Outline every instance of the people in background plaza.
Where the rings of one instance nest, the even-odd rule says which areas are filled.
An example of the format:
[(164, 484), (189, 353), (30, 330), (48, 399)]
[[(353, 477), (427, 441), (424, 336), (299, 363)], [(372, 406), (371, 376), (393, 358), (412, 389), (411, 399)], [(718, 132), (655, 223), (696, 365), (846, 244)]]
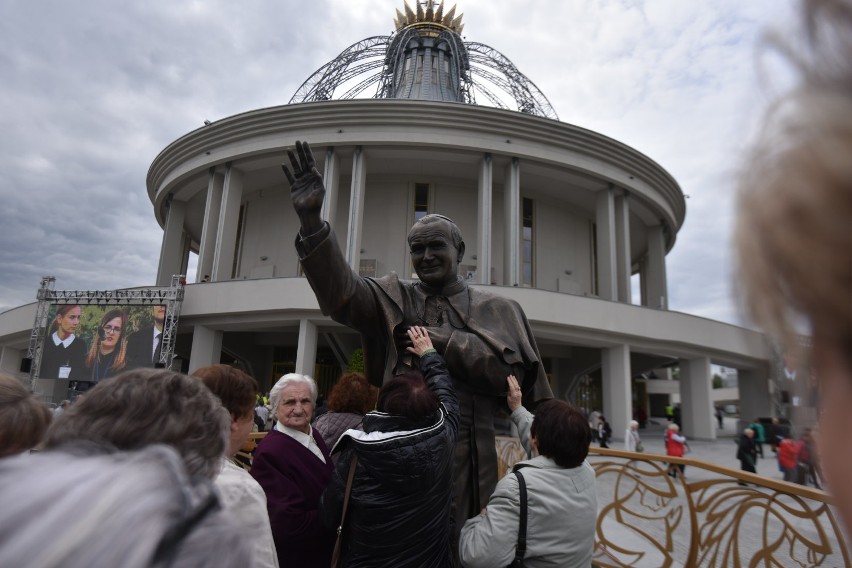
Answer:
[(12, 376), (0, 373), (0, 458), (25, 452), (39, 445), (51, 421), (51, 413), (47, 406), (37, 399), (20, 380)]
[(265, 431), (268, 429), (269, 415), (269, 409), (263, 404), (262, 399), (258, 397), (255, 405), (254, 412), (256, 417), (255, 421), (258, 426), (258, 431)]
[(802, 0), (804, 37), (794, 48), (778, 38), (796, 72), (797, 84), (772, 108), (765, 127), (748, 160), (740, 186), (740, 215), (737, 225), (737, 242), (747, 304), (756, 320), (794, 352), (801, 350), (797, 335), (803, 322), (812, 335), (810, 359), (820, 394), (819, 432), (818, 443), (825, 480), (848, 527), (852, 526), (852, 452), (845, 451), (852, 428), (852, 326), (852, 267), (849, 224), (852, 214), (852, 84), (852, 4), (847, 0)]
[(717, 421), (719, 430), (723, 429), (723, 411), (721, 406), (717, 405), (715, 408), (715, 414)]
[(745, 428), (739, 439), (736, 456), (740, 463), (742, 471), (756, 473), (756, 468), (757, 452), (754, 440), (755, 433), (753, 429), (749, 428)]
[(598, 430), (599, 426), (599, 419), (601, 415), (599, 411), (595, 409), (589, 415), (589, 422), (590, 428), (592, 432), (592, 436), (593, 442), (599, 442)]
[(635, 420), (631, 420), (625, 433), (624, 448), (626, 451), (637, 452), (642, 452), (644, 448), (638, 431), (639, 427), (639, 422)]
[(798, 481), (798, 456), (800, 447), (800, 443), (789, 437), (780, 438), (777, 448), (779, 468), (783, 474), (783, 480), (794, 483)]
[[(670, 423), (667, 428), (665, 435), (666, 454), (670, 456), (679, 457), (683, 457), (686, 452), (687, 442), (686, 438), (679, 433), (680, 427), (675, 423)], [(677, 467), (681, 474), (685, 474), (685, 464), (671, 464), (669, 470), (669, 475), (674, 476), (675, 474), (673, 467)]]
[(416, 221), (408, 233), (407, 242), (418, 281), (400, 280), (394, 272), (380, 278), (363, 278), (350, 267), (329, 224), (321, 218), (325, 189), (308, 144), (297, 141), (295, 151), (287, 152), (293, 170), (283, 167), (290, 185), (291, 200), (301, 224), (295, 244), (302, 267), (324, 314), (361, 333), (367, 377), (376, 386), (417, 366), (406, 350), (411, 344), (406, 332), (410, 326), (427, 326), (435, 348), (444, 356), (459, 398), (460, 424), (455, 460), (453, 534), (455, 539), (464, 520), (478, 513), (486, 503), (497, 482), (497, 459), (494, 418), (504, 404), (505, 375), (515, 374), (523, 387), (525, 399), (534, 402), (553, 397), (530, 325), (519, 303), (479, 288), (469, 287), (458, 271), (466, 249), (459, 227), (444, 215), (429, 214)]
[(87, 351), (84, 341), (77, 336), (81, 315), (81, 309), (79, 305), (68, 304), (57, 306), (56, 314), (43, 343), (41, 362), (39, 368), (39, 378), (78, 380), (88, 380), (88, 374), (85, 368), (85, 362)]
[[(564, 401), (551, 400), (541, 403), (536, 409), (535, 418), (521, 404), (521, 392), (514, 377), (510, 376), (507, 400), (522, 441), (531, 445), (539, 455), (517, 464), (513, 467), (523, 476), (527, 489), (527, 527), (524, 566), (586, 567), (591, 565), (597, 514), (597, 497), (594, 471), (586, 459), (591, 441), (591, 429), (581, 411)], [(516, 475), (510, 472), (499, 483), (486, 508), (476, 517), (467, 521), (462, 530), (460, 542), (460, 556), (463, 566), (471, 568), (509, 566), (515, 558), (519, 526), (519, 487)]]
[(218, 474), (231, 420), (219, 401), (196, 379), (166, 370), (136, 369), (99, 383), (71, 406), (50, 426), (44, 452), (10, 460), (10, 466), (0, 462), (0, 479), (15, 479), (15, 483), (0, 483), (0, 502), (4, 503), (0, 523), (0, 566), (102, 566), (226, 566), (251, 565), (252, 551), (243, 544), (248, 536), (220, 510), (212, 479)]
[[(375, 408), (379, 389), (369, 383), (363, 373), (349, 372), (341, 375), (329, 395), (327, 412), (315, 419), (313, 426), (322, 436), (328, 448), (332, 449), (340, 437), (346, 430), (358, 427), (364, 415)], [(336, 464), (339, 454), (333, 453), (332, 457)]]
[(304, 568), (326, 568), (330, 565), (334, 541), (334, 532), (324, 526), (320, 518), (320, 498), (332, 476), (333, 464), (327, 447), (320, 434), (310, 427), (317, 394), (316, 384), (312, 378), (303, 374), (290, 373), (281, 377), (272, 388), (270, 395), (272, 408), (277, 418), (275, 426), (259, 443), (252, 463), (251, 474), (265, 491), (270, 522), (280, 565)]
[(819, 469), (819, 461), (817, 453), (817, 448), (811, 427), (806, 428), (803, 433), (800, 441), (801, 443), (798, 456), (799, 466), (800, 483), (805, 485), (812, 484), (819, 489), (821, 488), (820, 477), (821, 479), (821, 473)]
[(53, 409), (52, 413), (54, 419), (61, 415), (71, 402), (68, 400), (63, 400)]
[(600, 415), (598, 419), (598, 424), (597, 428), (598, 434), (598, 440), (601, 448), (609, 448), (608, 443), (611, 437), (612, 433), (611, 427), (604, 416)]
[(85, 361), (85, 365), (87, 369), (87, 381), (97, 383), (108, 377), (116, 375), (127, 366), (127, 340), (125, 334), (127, 323), (127, 314), (125, 310), (114, 309), (106, 312), (99, 322), (92, 339), (92, 343)]
[(152, 305), (151, 310), (153, 320), (152, 324), (144, 326), (127, 338), (127, 354), (128, 368), (137, 367), (153, 367), (159, 363), (162, 346), (162, 340), (166, 311), (166, 305)]
[(220, 494), (223, 508), (231, 519), (245, 529), (250, 538), (248, 543), (253, 550), (253, 563), (244, 565), (265, 568), (279, 566), (268, 515), (266, 497), (263, 489), (247, 471), (232, 459), (245, 442), (254, 425), (254, 407), (258, 393), (258, 384), (256, 380), (242, 371), (229, 365), (218, 364), (198, 369), (192, 373), (220, 400), (230, 416), (229, 442), (225, 453), (222, 457), (222, 468), (215, 480), (215, 484)]
[(334, 450), (342, 452), (334, 475), (323, 497), (323, 516), (327, 526), (336, 528), (340, 522), (346, 482), (353, 459), (357, 459), (344, 530), (342, 566), (445, 567), (453, 566), (450, 546), (450, 520), (453, 473), (452, 469), (459, 419), (458, 400), (444, 360), (434, 349), (426, 328), (415, 326), (408, 330), (412, 344), (408, 351), (418, 358), (420, 371), (413, 371), (395, 377), (383, 385), (378, 395), (377, 411), (368, 413), (363, 419), (363, 430), (350, 430), (344, 433)]
[(763, 445), (766, 441), (766, 437), (764, 425), (761, 423), (759, 418), (756, 418), (748, 427), (754, 431), (754, 441), (758, 455), (762, 458), (764, 458)]

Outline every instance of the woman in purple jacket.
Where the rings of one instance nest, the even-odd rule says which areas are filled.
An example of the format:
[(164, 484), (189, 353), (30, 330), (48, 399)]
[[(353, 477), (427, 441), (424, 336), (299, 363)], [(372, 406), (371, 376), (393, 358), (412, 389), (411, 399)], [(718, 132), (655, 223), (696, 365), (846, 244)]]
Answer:
[(316, 383), (308, 375), (286, 374), (274, 385), (270, 394), (271, 404), (278, 421), (274, 429), (267, 434), (257, 447), (252, 465), (251, 474), (266, 492), (269, 516), (280, 567), (327, 568), (330, 564), (334, 541), (334, 533), (323, 525), (319, 516), (320, 498), (332, 475), (333, 465), (328, 449), (319, 433), (310, 427), (317, 396)]

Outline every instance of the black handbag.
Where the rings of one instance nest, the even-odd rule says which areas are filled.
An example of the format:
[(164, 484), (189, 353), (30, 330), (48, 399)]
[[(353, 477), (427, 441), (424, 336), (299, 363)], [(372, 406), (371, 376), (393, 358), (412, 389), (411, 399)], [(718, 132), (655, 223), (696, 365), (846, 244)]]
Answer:
[(336, 532), (337, 534), (331, 562), (331, 568), (336, 568), (340, 566), (342, 551), (343, 533), (347, 510), (358, 459), (357, 453), (353, 452), (353, 456), (351, 461), (344, 493), (344, 497), (342, 505), (342, 511), (340, 523)]
[(519, 524), (517, 544), (515, 557), (512, 562), (508, 565), (508, 568), (520, 568), (524, 567), (524, 557), (526, 549), (527, 519), (527, 492), (524, 478), (516, 468), (513, 472), (517, 479), (519, 486), (519, 495), (520, 505)]

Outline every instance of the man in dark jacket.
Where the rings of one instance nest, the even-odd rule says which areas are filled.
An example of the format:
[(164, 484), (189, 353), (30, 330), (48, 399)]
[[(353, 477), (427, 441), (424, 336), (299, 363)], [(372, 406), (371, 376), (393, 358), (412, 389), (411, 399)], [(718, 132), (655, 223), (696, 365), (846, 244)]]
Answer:
[(321, 501), (323, 522), (330, 528), (336, 529), (340, 522), (346, 483), (352, 461), (357, 455), (357, 464), (345, 521), (342, 565), (349, 567), (369, 566), (420, 567), (448, 567), (452, 565), (449, 524), (452, 493), (452, 460), (459, 423), (459, 405), (444, 360), (433, 348), (426, 328), (414, 327), (408, 332), (413, 344), (409, 351), (418, 355), (422, 375), (412, 372), (396, 377), (384, 385), (379, 393), (378, 410), (367, 414), (363, 420), (363, 431), (350, 430), (342, 436), (335, 449), (343, 453)]

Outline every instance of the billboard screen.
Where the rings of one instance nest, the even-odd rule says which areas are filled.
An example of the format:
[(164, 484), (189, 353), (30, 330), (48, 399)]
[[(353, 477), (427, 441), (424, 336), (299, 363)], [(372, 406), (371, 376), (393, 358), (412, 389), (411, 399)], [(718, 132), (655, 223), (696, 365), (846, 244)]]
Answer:
[(159, 361), (166, 309), (166, 304), (113, 306), (105, 305), (51, 304), (47, 316), (48, 324), (42, 346), (40, 363), (38, 367), (38, 379), (68, 379), (72, 389), (82, 392), (101, 381), (128, 369), (139, 367), (154, 367)]

